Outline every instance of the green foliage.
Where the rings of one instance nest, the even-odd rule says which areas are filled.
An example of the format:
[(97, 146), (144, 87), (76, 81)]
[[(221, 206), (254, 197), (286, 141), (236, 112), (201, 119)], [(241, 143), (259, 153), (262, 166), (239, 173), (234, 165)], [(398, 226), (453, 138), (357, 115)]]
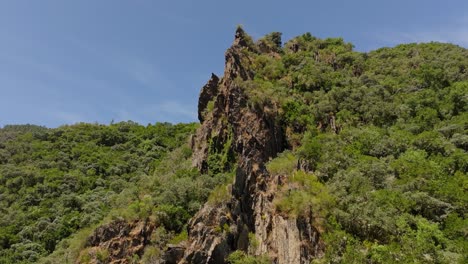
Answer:
[(213, 190), (208, 198), (208, 203), (209, 203), (214, 206), (218, 206), (224, 204), (230, 200), (231, 196), (231, 191), (230, 193), (231, 186), (229, 185), (224, 184), (218, 186)]
[(309, 165), (311, 165), (311, 169), (313, 169), (317, 166), (317, 162), (320, 160), (321, 154), (321, 150), (322, 146), (320, 142), (318, 137), (314, 137), (311, 132), (306, 132), (303, 137), (302, 144), (300, 148), (299, 149), (298, 155), (300, 158), (308, 161)]
[(106, 250), (100, 250), (96, 252), (96, 259), (101, 262), (104, 263), (108, 262), (109, 254), (110, 253)]
[(228, 262), (232, 264), (266, 264), (271, 263), (267, 256), (253, 256), (249, 255), (242, 251), (234, 251), (236, 252), (231, 253), (227, 259)]
[(255, 50), (255, 45), (253, 40), (252, 37), (247, 34), (244, 30), (242, 25), (237, 25), (236, 31), (236, 35), (237, 35), (243, 39), (245, 41), (245, 45), (249, 48), (253, 50)]
[(186, 229), (183, 229), (180, 233), (173, 237), (169, 242), (171, 244), (177, 244), (188, 239), (188, 233)]
[(257, 42), (257, 45), (262, 52), (281, 52), (282, 41), (281, 39), (282, 33), (278, 32), (271, 32), (273, 33), (268, 34), (262, 38)]
[[(324, 263), (402, 263), (410, 262), (433, 263), (463, 263), (466, 241), (466, 222), (468, 151), (468, 96), (468, 50), (454, 45), (438, 43), (406, 44), (364, 53), (353, 51), (353, 46), (339, 38), (319, 39), (307, 33), (289, 41), (282, 47), (274, 45), (270, 35), (259, 40), (257, 53), (248, 53), (255, 79), (237, 83), (248, 95), (247, 106), (256, 112), (278, 111), (277, 123), (281, 125), (291, 149), (268, 163), (266, 168), (273, 174), (290, 175), (290, 181), (275, 201), (278, 211), (291, 216), (312, 212), (323, 218), (333, 219), (337, 224), (324, 226), (330, 238)], [(308, 172), (294, 172), (297, 166)]]
[(215, 100), (213, 99), (214, 100), (210, 100), (207, 104), (205, 109), (202, 114), (202, 115), (206, 117), (209, 113), (213, 112), (215, 104)]
[(293, 173), (297, 166), (297, 160), (295, 156), (289, 151), (284, 151), (286, 152), (281, 153), (274, 159), (267, 163), (266, 167), (271, 174), (278, 175), (289, 175)]
[(254, 233), (249, 232), (248, 235), (249, 246), (252, 251), (256, 251), (260, 245), (259, 246), (259, 242), (256, 238)]
[[(195, 124), (175, 125), (160, 123), (144, 127), (132, 122), (122, 122), (107, 126), (95, 124), (79, 124), (51, 129), (29, 125), (21, 126), (6, 126), (0, 130), (0, 147), (2, 155), (0, 166), (0, 205), (2, 209), (0, 216), (0, 262), (35, 262), (54, 251), (64, 250), (58, 244), (68, 248), (75, 253), (81, 249), (82, 242), (72, 240), (64, 244), (60, 242), (78, 232), (101, 222), (113, 207), (117, 206), (115, 202), (141, 178), (152, 174), (159, 160), (184, 143), (189, 133), (194, 132)], [(134, 218), (145, 218), (153, 214), (154, 202), (150, 196), (142, 194), (141, 196), (128, 196), (131, 200), (127, 203), (128, 215)], [(87, 236), (74, 236), (78, 240), (83, 241)], [(189, 218), (184, 215), (182, 222)]]
[(330, 208), (333, 206), (334, 200), (325, 185), (318, 181), (318, 179), (315, 175), (306, 173), (302, 171), (297, 171), (290, 175), (288, 186), (284, 186), (283, 192), (275, 202), (277, 209), (281, 212), (293, 217), (306, 216), (312, 214), (317, 224), (320, 224), (328, 216)]
[[(145, 253), (141, 256), (135, 255), (130, 261), (135, 261), (137, 256), (143, 263), (150, 263), (160, 256), (167, 243), (175, 243), (186, 239), (186, 225), (189, 218), (198, 211), (213, 190), (219, 185), (232, 181), (232, 174), (201, 174), (191, 166), (191, 152), (189, 147), (185, 144), (167, 153), (160, 159), (153, 161), (155, 167), (150, 175), (142, 174), (133, 178), (132, 184), (126, 185), (120, 193), (116, 195), (110, 204), (111, 208), (107, 215), (98, 225), (106, 224), (116, 219), (125, 219), (129, 221), (138, 220), (151, 221), (158, 227), (153, 232), (151, 240), (145, 248)], [(65, 241), (70, 245), (59, 249), (42, 261), (45, 263), (56, 263), (67, 256), (71, 259), (75, 258), (84, 248), (85, 242), (91, 231), (87, 235), (73, 236)], [(186, 143), (185, 137), (180, 143)]]
[(293, 133), (288, 136), (293, 137), (294, 133), (303, 133), (306, 128), (311, 128), (314, 124), (314, 117), (309, 113), (310, 109), (305, 103), (298, 101), (286, 101), (282, 107), (283, 111), (282, 120), (290, 129)]
[(183, 227), (187, 221), (190, 217), (187, 211), (182, 207), (178, 206), (164, 204), (157, 207), (155, 213), (157, 217), (157, 221), (162, 224), (166, 228), (164, 229), (174, 231), (177, 233), (181, 232)]
[(217, 136), (214, 136), (210, 139), (209, 146), (207, 162), (208, 172), (212, 175), (218, 174), (229, 171), (233, 169), (233, 165), (235, 161), (235, 157), (232, 148), (232, 142), (233, 138), (232, 129), (229, 129), (229, 133), (227, 134), (227, 138), (223, 140)]
[(146, 264), (154, 263), (159, 260), (161, 256), (161, 252), (160, 251), (157, 247), (151, 246), (147, 246), (141, 259), (141, 263)]
[[(289, 149), (267, 164), (268, 171), (274, 175), (289, 175), (287, 183), (280, 187), (275, 203), (279, 212), (290, 217), (313, 216), (314, 224), (322, 231), (327, 247), (324, 258), (315, 261), (319, 263), (465, 263), (467, 258), (468, 154), (468, 50), (454, 45), (438, 43), (406, 44), (364, 53), (353, 51), (353, 45), (340, 38), (319, 39), (307, 33), (282, 44), (281, 33), (274, 32), (255, 42), (239, 27), (237, 33), (244, 43), (239, 58), (245, 69), (254, 74), (253, 80), (231, 80), (245, 92), (247, 110), (270, 117), (277, 114), (269, 125), (280, 126), (285, 135)], [(75, 262), (93, 228), (114, 218), (147, 219), (158, 224), (141, 260), (144, 264), (156, 261), (167, 243), (185, 240), (184, 226), (206, 200), (214, 206), (221, 206), (231, 198), (229, 185), (236, 165), (232, 129), (225, 119), (225, 131), (214, 131), (209, 141), (206, 175), (191, 167), (187, 136), (195, 130), (195, 124), (170, 125), (166, 123), (144, 126), (131, 122), (123, 122), (107, 126), (95, 124), (79, 124), (51, 129), (32, 125), (6, 126), (0, 129), (0, 263), (58, 263)], [(236, 251), (227, 258), (232, 263), (269, 263), (268, 259)], [(213, 111), (214, 101), (207, 104), (207, 112)], [(103, 252), (95, 258), (105, 261), (107, 255)], [(220, 226), (218, 231), (225, 232), (230, 227)], [(134, 256), (129, 261), (140, 261), (140, 256)]]

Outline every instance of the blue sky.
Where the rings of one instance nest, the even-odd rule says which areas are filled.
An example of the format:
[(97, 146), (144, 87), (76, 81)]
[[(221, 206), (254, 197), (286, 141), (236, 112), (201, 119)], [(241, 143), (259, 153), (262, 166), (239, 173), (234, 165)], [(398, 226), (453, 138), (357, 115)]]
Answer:
[(468, 47), (468, 1), (399, 0), (385, 1), (369, 0), (301, 1), (209, 0), (205, 1), (95, 0), (0, 0), (0, 126), (7, 124), (32, 123), (51, 127), (83, 121), (105, 123), (113, 121), (131, 120), (144, 124), (161, 121), (176, 122), (196, 121), (196, 109), (199, 91), (210, 76), (211, 72), (221, 74), (223, 70), (224, 52), (231, 44), (236, 25), (242, 24), (248, 33), (256, 38), (273, 31), (283, 32), (283, 41), (307, 31), (318, 37), (341, 37), (354, 44), (357, 50), (367, 51), (384, 46), (393, 46), (399, 43), (435, 41), (449, 42)]

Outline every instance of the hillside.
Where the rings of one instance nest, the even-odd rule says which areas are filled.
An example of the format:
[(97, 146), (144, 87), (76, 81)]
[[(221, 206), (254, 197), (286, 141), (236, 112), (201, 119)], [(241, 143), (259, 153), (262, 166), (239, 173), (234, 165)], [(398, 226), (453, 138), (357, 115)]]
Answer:
[[(199, 203), (207, 196), (205, 188), (212, 189), (215, 180), (202, 180), (193, 191), (193, 197), (187, 202), (177, 196), (181, 190), (168, 175), (152, 178), (156, 168), (161, 172), (165, 161), (175, 155), (180, 163), (190, 155), (186, 138), (195, 130), (196, 124), (171, 125), (163, 123), (145, 126), (130, 122), (123, 122), (107, 126), (94, 124), (79, 124), (51, 129), (35, 126), (7, 126), (0, 130), (0, 201), (1, 205), (0, 224), (0, 263), (36, 263), (41, 256), (45, 256), (64, 247), (73, 246), (73, 241), (62, 240), (72, 235), (83, 232), (84, 239), (100, 223), (107, 222), (111, 218), (124, 217), (128, 219), (138, 219), (146, 217), (145, 207), (149, 194), (161, 204), (172, 204), (166, 209), (179, 211), (183, 216), (181, 221), (187, 221), (189, 212), (193, 213)], [(179, 231), (182, 225), (174, 224), (170, 227)], [(197, 181), (182, 184), (188, 189)], [(179, 204), (184, 204), (185, 209), (175, 205), (174, 200)], [(186, 170), (190, 175), (199, 175), (191, 170)]]
[(275, 32), (255, 41), (238, 27), (233, 44), (225, 53), (225, 70), (221, 78), (213, 74), (201, 91), (198, 108), (199, 124), (160, 124), (144, 126), (129, 122), (108, 125), (79, 124), (51, 129), (34, 126), (8, 126), (0, 130), (0, 263), (208, 263), (466, 263), (468, 259), (468, 177), (468, 50), (451, 44), (437, 43), (405, 44), (364, 53), (353, 51), (353, 45), (338, 38), (319, 39), (307, 33), (282, 44), (281, 33)]

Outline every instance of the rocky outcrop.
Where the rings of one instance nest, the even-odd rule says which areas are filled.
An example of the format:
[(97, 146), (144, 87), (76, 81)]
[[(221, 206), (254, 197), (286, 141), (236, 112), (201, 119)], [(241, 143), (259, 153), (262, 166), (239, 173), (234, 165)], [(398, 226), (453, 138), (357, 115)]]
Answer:
[(202, 89), (200, 93), (198, 105), (198, 118), (200, 122), (204, 122), (204, 115), (206, 114), (205, 112), (209, 102), (210, 102), (218, 92), (218, 87), (219, 79), (213, 72), (212, 75), (210, 79), (207, 83)]
[(223, 227), (229, 225), (232, 221), (229, 214), (229, 208), (224, 204), (217, 204), (215, 205), (207, 203), (196, 216), (191, 219), (189, 223), (189, 234), (190, 238), (188, 247), (183, 258), (182, 263), (223, 263), (226, 256), (226, 252), (231, 252), (234, 241), (234, 236), (230, 234), (230, 230), (223, 230)]
[[(179, 263), (224, 263), (227, 256), (234, 250), (243, 250), (255, 255), (268, 255), (274, 263), (308, 263), (323, 253), (323, 245), (318, 230), (313, 226), (311, 217), (291, 218), (276, 213), (273, 201), (278, 190), (279, 183), (285, 180), (278, 176), (271, 176), (265, 166), (266, 162), (285, 149), (286, 144), (284, 133), (277, 121), (278, 117), (277, 110), (272, 106), (266, 106), (261, 109), (247, 107), (248, 96), (241, 83), (254, 78), (254, 72), (250, 69), (251, 54), (257, 51), (251, 47), (251, 40), (240, 27), (232, 46), (226, 52), (224, 77), (217, 80), (212, 77), (202, 91), (199, 113), (204, 111), (208, 101), (213, 101), (213, 110), (201, 118), (202, 124), (198, 130), (193, 142), (193, 164), (203, 172), (209, 171), (207, 162), (210, 148), (221, 149), (228, 139), (232, 140), (231, 149), (237, 157), (237, 167), (235, 181), (232, 187), (231, 199), (215, 206), (207, 203), (190, 222), (188, 227), (189, 239), (187, 248)], [(249, 245), (249, 233), (254, 234), (256, 242), (255, 246)]]
[(178, 245), (173, 245), (171, 244), (167, 245), (167, 249), (161, 259), (155, 262), (154, 264), (158, 264), (162, 263), (169, 264), (176, 264), (183, 258), (186, 247), (187, 246), (183, 243), (182, 243)]
[(102, 263), (123, 264), (130, 263), (129, 260), (135, 255), (140, 256), (143, 254), (144, 248), (149, 242), (151, 234), (155, 227), (154, 223), (147, 221), (138, 220), (138, 221), (127, 222), (126, 220), (120, 219), (99, 227), (93, 233), (86, 241), (86, 250), (82, 251), (76, 263), (81, 263), (85, 258), (88, 263)]

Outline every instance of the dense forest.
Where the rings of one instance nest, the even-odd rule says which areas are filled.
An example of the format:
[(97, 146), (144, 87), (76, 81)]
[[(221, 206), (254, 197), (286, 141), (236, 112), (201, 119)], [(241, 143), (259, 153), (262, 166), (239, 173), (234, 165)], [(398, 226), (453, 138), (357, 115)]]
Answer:
[[(364, 53), (353, 50), (353, 45), (340, 38), (319, 39), (307, 33), (282, 44), (281, 33), (274, 32), (256, 41), (245, 35), (240, 61), (254, 78), (234, 79), (232, 84), (241, 87), (246, 96), (245, 107), (258, 112), (276, 112), (275, 122), (284, 130), (286, 150), (268, 162), (266, 167), (271, 175), (284, 175), (289, 181), (275, 196), (276, 213), (292, 218), (313, 214), (313, 225), (322, 233), (326, 253), (312, 263), (468, 263), (468, 50), (451, 44), (435, 43), (405, 44)], [(149, 220), (155, 227), (143, 249), (127, 259), (128, 263), (156, 263), (168, 244), (176, 244), (187, 239), (187, 223), (207, 201), (214, 205), (229, 198), (229, 187), (236, 173), (236, 158), (230, 137), (218, 151), (210, 149), (207, 168), (201, 171), (192, 166), (192, 137), (199, 125), (159, 123), (145, 127), (130, 121), (106, 125), (80, 123), (51, 129), (32, 125), (8, 125), (0, 130), (0, 263), (107, 263), (110, 252), (86, 253), (86, 242), (96, 228), (120, 219), (127, 221)], [(255, 256), (250, 252), (236, 251), (226, 260), (232, 263), (270, 263), (269, 255)], [(201, 116), (202, 121), (213, 115), (215, 101), (209, 101)], [(226, 232), (230, 227), (220, 226), (218, 232)]]
[[(210, 177), (203, 177), (185, 161), (190, 157), (191, 151), (187, 144), (187, 136), (195, 130), (196, 124), (183, 124), (175, 125), (160, 123), (154, 125), (142, 126), (132, 122), (122, 122), (106, 126), (95, 124), (79, 124), (52, 129), (31, 125), (10, 125), (0, 129), (0, 209), (0, 263), (36, 263), (40, 258), (56, 251), (58, 263), (74, 262), (70, 259), (64, 260), (60, 250), (77, 250), (71, 253), (78, 254), (84, 238), (90, 235), (93, 228), (118, 217), (122, 217), (128, 220), (148, 217), (152, 212), (159, 211), (158, 221), (165, 222), (160, 231), (167, 241), (182, 230), (184, 224), (206, 199), (211, 189), (225, 179)], [(76, 237), (66, 241), (72, 234)], [(78, 257), (72, 254), (72, 258)]]
[[(282, 47), (279, 33), (271, 33), (246, 50), (255, 79), (239, 84), (245, 88), (253, 108), (278, 107), (280, 114), (279, 119), (286, 131), (290, 148), (268, 164), (270, 173), (287, 174), (299, 187), (282, 195), (277, 202), (277, 209), (286, 214), (299, 215), (312, 210), (324, 231), (327, 247), (321, 263), (464, 263), (468, 260), (468, 219), (468, 176), (468, 50), (454, 45), (438, 43), (406, 44), (364, 53), (353, 51), (353, 45), (339, 38), (319, 39), (307, 34), (292, 39)], [(271, 50), (266, 54), (257, 52), (261, 48)], [(298, 160), (302, 170), (296, 170)]]

